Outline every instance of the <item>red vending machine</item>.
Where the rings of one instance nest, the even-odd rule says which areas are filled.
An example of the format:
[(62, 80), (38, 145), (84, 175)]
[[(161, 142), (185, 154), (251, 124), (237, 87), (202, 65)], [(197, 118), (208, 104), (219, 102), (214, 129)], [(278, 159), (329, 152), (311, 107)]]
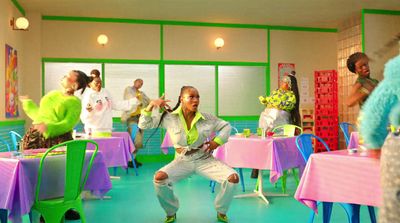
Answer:
[[(338, 81), (337, 71), (333, 70), (326, 70), (324, 71), (315, 71), (314, 75), (315, 87), (315, 134), (324, 140), (327, 144), (331, 150), (338, 150), (338, 85), (337, 81)], [(321, 143), (317, 143), (313, 151), (317, 152), (326, 151), (324, 147)]]

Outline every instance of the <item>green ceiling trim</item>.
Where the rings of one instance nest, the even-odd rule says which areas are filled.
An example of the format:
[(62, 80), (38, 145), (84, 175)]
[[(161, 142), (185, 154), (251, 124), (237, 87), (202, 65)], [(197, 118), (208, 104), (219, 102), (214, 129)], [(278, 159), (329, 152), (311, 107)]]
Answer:
[(196, 22), (180, 21), (158, 20), (147, 20), (137, 19), (115, 18), (110, 18), (88, 17), (81, 17), (59, 16), (52, 16), (44, 15), (41, 20), (71, 21), (94, 22), (102, 22), (125, 23), (143, 24), (164, 25), (169, 25), (192, 26), (210, 26), (215, 27), (238, 28), (252, 28), (265, 29), (269, 27), (267, 25), (247, 24), (240, 24), (218, 23)]
[(244, 24), (222, 23), (199, 22), (181, 21), (159, 20), (147, 20), (137, 19), (115, 18), (110, 18), (88, 17), (81, 17), (59, 16), (55, 16), (43, 15), (41, 20), (66, 21), (70, 21), (93, 22), (100, 22), (123, 23), (141, 24), (160, 25), (165, 25), (188, 26), (195, 26), (212, 27), (235, 28), (265, 29), (278, 30), (300, 31), (317, 32), (337, 32), (337, 28), (328, 28), (306, 27), (284, 26), (274, 26), (258, 24)]
[(365, 14), (370, 14), (387, 15), (393, 15), (400, 16), (400, 11), (395, 10), (391, 10), (373, 9), (362, 9), (361, 18), (361, 28), (362, 46), (362, 52), (365, 52)]
[(164, 60), (164, 63), (167, 65), (207, 65), (234, 66), (267, 66), (268, 64), (269, 63), (259, 62), (247, 62), (227, 61), (196, 61), (178, 60)]
[(280, 30), (295, 31), (299, 31), (316, 32), (328, 32), (335, 33), (339, 31), (335, 28), (323, 28), (305, 27), (301, 27), (283, 26), (269, 26), (269, 29), (272, 30)]
[(60, 62), (83, 63), (110, 63), (143, 64), (159, 64), (163, 63), (167, 65), (209, 65), (242, 66), (266, 66), (269, 64), (265, 62), (249, 62), (227, 61), (199, 61), (177, 60), (145, 60), (123, 59), (109, 59), (87, 58), (42, 58), (42, 62)]
[(400, 11), (393, 10), (389, 10), (375, 9), (363, 9), (363, 12), (366, 14), (374, 14), (391, 15), (400, 15)]
[(24, 16), (26, 15), (26, 13), (24, 9), (19, 3), (17, 0), (11, 0), (11, 1), (21, 14)]
[(138, 64), (159, 64), (161, 60), (145, 60), (125, 59), (110, 59), (90, 58), (42, 58), (42, 62), (64, 62), (83, 63), (124, 63), (131, 64), (129, 63)]

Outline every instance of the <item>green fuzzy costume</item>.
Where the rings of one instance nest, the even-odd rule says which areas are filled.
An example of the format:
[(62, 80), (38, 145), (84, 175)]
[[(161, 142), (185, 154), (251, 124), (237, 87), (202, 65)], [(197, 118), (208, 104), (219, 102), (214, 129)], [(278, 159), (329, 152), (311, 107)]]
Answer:
[(47, 125), (47, 130), (42, 134), (46, 139), (55, 137), (66, 133), (72, 131), (73, 127), (79, 122), (81, 109), (81, 102), (77, 97), (73, 96), (67, 96), (60, 91), (51, 91), (42, 98), (40, 102), (40, 108), (30, 99), (24, 100), (22, 102), (24, 110), (29, 117), (33, 120), (33, 124), (43, 123)]

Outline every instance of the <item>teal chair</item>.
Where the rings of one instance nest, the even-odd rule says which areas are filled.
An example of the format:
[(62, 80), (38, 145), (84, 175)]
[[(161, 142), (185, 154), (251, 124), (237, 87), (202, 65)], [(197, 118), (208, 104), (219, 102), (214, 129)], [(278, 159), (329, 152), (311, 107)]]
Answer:
[(13, 149), (14, 151), (18, 151), (19, 149), (19, 142), (21, 142), (22, 138), (22, 136), (18, 133), (14, 131), (10, 131), (9, 133), (12, 143)]
[[(54, 146), (47, 150), (40, 160), (35, 196), (35, 200), (30, 215), (32, 217), (32, 211), (40, 213), (44, 219), (46, 223), (61, 223), (64, 215), (68, 210), (73, 209), (79, 213), (82, 223), (86, 222), (82, 204), (81, 193), (85, 185), (94, 161), (94, 159), (98, 151), (98, 145), (95, 141), (89, 140), (72, 140)], [(40, 188), (42, 180), (43, 166), (48, 155), (55, 149), (66, 146), (66, 156), (65, 179), (64, 197), (43, 200), (39, 200)], [(87, 146), (88, 144), (92, 144), (96, 147), (90, 158), (90, 160), (87, 166), (85, 175), (82, 178)], [(32, 219), (37, 221), (39, 219)]]
[(0, 138), (0, 152), (10, 152), (11, 150), (11, 149), (8, 143), (4, 140)]
[(340, 124), (339, 122), (339, 126), (342, 131), (343, 132), (346, 144), (346, 148), (348, 146), (350, 139), (350, 135), (349, 128), (350, 126), (353, 130), (357, 130), (356, 129), (355, 125), (354, 125), (350, 123), (345, 122), (341, 122)]
[(8, 213), (9, 212), (5, 209), (0, 209), (0, 223), (7, 223)]
[[(131, 138), (134, 144), (136, 136), (139, 130), (139, 128), (137, 124), (132, 124), (131, 127)], [(138, 172), (135, 160), (135, 157), (133, 153), (131, 153), (131, 157), (132, 161), (134, 167), (135, 175), (138, 176)]]

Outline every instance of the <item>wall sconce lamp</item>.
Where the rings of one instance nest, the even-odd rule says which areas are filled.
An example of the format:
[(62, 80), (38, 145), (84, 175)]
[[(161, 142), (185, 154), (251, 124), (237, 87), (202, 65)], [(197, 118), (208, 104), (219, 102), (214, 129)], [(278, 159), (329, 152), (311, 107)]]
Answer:
[(102, 34), (98, 36), (97, 41), (100, 45), (105, 46), (108, 42), (108, 37), (104, 34)]
[(215, 39), (214, 43), (217, 49), (217, 50), (223, 47), (224, 45), (224, 40), (223, 39), (219, 37), (220, 38)]
[(20, 17), (16, 19), (14, 18), (13, 17), (10, 21), (10, 26), (11, 26), (13, 30), (25, 30), (25, 31), (27, 30), (29, 26), (29, 22), (27, 18), (23, 17)]

